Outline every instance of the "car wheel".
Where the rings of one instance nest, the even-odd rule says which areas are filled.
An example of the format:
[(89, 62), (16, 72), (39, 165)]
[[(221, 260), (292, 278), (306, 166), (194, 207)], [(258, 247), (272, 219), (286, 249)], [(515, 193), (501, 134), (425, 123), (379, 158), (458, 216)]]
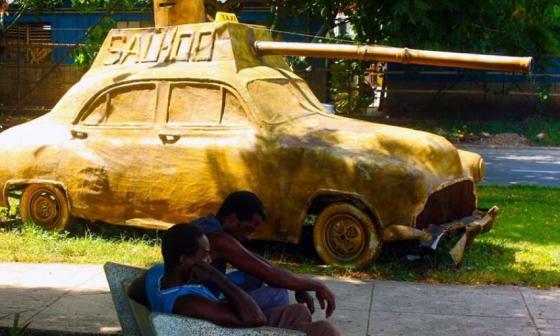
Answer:
[(314, 244), (317, 252), (324, 262), (328, 264), (343, 265), (352, 266), (358, 268), (365, 268), (378, 256), (382, 248), (382, 241), (379, 236), (373, 221), (368, 215), (353, 205), (346, 203), (335, 203), (328, 206), (320, 213), (314, 226), (313, 233)]
[(46, 185), (34, 184), (28, 186), (24, 191), (20, 203), (20, 214), (23, 222), (32, 222), (45, 228), (58, 231), (62, 230), (68, 226), (72, 219), (69, 210), (68, 203), (64, 194), (59, 188), (51, 185)]

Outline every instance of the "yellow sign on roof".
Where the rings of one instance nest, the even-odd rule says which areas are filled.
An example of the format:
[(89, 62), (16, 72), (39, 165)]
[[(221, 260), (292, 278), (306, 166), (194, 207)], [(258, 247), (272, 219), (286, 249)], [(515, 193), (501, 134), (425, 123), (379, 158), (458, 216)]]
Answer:
[(218, 22), (231, 22), (238, 23), (238, 20), (235, 14), (231, 13), (221, 12), (217, 12), (216, 15), (215, 21)]

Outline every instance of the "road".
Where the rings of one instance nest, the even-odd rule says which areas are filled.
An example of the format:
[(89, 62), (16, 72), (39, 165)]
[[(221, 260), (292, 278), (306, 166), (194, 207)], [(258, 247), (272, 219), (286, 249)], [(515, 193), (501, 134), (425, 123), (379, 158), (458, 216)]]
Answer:
[(473, 147), (462, 147), (464, 149), (478, 153), (483, 157), (486, 163), (486, 177), (483, 184), (506, 185), (528, 184), (534, 185), (560, 187), (560, 149), (556, 148), (525, 148), (519, 149), (487, 148)]

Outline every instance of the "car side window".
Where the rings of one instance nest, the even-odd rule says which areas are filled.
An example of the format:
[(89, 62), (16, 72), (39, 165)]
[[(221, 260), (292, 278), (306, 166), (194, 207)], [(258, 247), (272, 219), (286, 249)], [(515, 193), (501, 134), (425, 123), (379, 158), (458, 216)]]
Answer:
[(210, 126), (225, 125), (234, 126), (249, 125), (245, 112), (239, 100), (229, 91), (218, 85), (208, 84), (182, 83), (172, 84), (170, 88), (170, 97), (167, 123), (171, 126), (182, 126), (186, 125), (195, 126)]
[(221, 88), (215, 85), (199, 84), (172, 84), (171, 89), (167, 123), (170, 125), (215, 125), (219, 124), (221, 114), (222, 98)]
[(122, 87), (118, 87), (102, 94), (90, 105), (87, 111), (81, 118), (80, 123), (88, 126), (101, 125), (113, 126), (120, 125), (150, 125), (154, 123), (155, 119), (156, 97), (157, 96), (156, 85), (151, 83), (130, 85)]
[(249, 122), (246, 116), (246, 114), (240, 102), (230, 91), (224, 90), (225, 97), (224, 101), (224, 105), (223, 114), (221, 122), (222, 125), (241, 126), (248, 126)]
[(81, 123), (85, 125), (97, 125), (101, 124), (104, 120), (105, 116), (106, 106), (107, 94), (103, 94), (94, 101), (90, 106), (88, 110), (82, 119)]
[(154, 84), (143, 84), (137, 86), (118, 88), (109, 92), (109, 101), (107, 105), (107, 110), (106, 125), (135, 124), (152, 124), (155, 118), (156, 92)]

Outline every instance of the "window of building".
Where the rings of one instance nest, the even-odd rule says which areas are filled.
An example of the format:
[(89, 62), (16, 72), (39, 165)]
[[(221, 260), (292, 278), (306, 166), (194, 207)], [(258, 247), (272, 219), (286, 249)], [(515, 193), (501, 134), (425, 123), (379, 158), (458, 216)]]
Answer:
[(5, 37), (6, 49), (2, 56), (1, 62), (6, 63), (38, 64), (51, 62), (52, 47), (52, 30), (50, 22), (42, 23), (16, 23), (10, 29), (6, 31)]

